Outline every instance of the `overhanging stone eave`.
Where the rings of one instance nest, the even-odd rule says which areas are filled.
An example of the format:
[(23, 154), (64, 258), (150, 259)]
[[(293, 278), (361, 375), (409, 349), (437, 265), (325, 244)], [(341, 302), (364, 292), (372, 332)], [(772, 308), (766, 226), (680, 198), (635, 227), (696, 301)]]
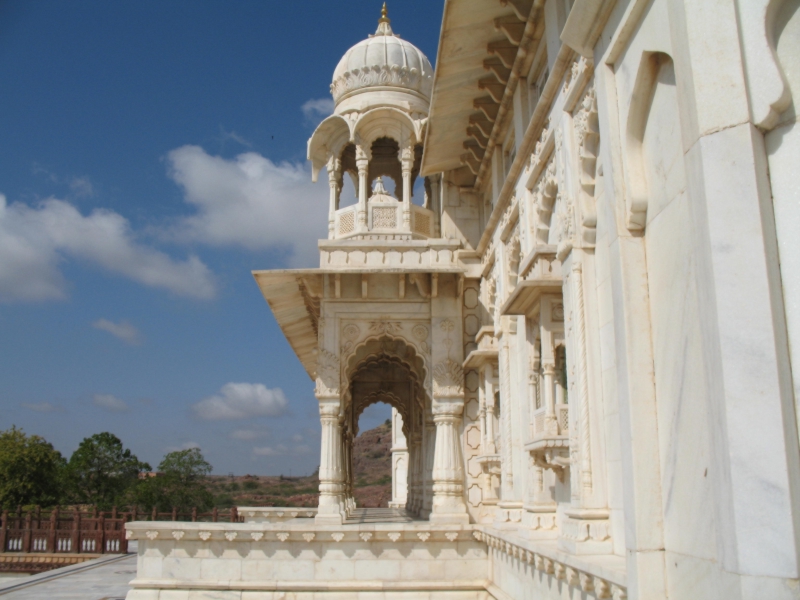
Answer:
[(253, 270), (252, 274), (284, 335), (311, 379), (316, 378), (316, 356), (318, 341), (315, 318), (308, 306), (302, 288), (310, 286), (321, 289), (322, 272), (317, 269), (299, 269), (297, 270)]
[(499, 351), (494, 349), (486, 350), (477, 349), (479, 350), (474, 350), (469, 353), (462, 366), (466, 369), (471, 369), (478, 368), (487, 362), (497, 362)]
[(497, 2), (489, 3), (478, 0), (463, 0), (459, 2), (448, 1), (445, 5), (431, 99), (428, 126), (425, 139), (421, 170), (423, 176), (461, 167), (460, 155), (464, 152), (462, 145), (467, 138), (466, 129), (469, 124), (469, 117), (476, 112), (473, 103), (474, 98), (482, 94), (476, 82), (487, 74), (482, 62), (489, 56), (486, 50), (488, 43), (503, 36), (494, 28), (494, 19), (511, 13), (510, 9)]
[(527, 316), (531, 309), (542, 294), (549, 293), (560, 292), (563, 285), (562, 279), (536, 279), (534, 280), (527, 280), (519, 283), (500, 309), (500, 314), (506, 316), (518, 315)]

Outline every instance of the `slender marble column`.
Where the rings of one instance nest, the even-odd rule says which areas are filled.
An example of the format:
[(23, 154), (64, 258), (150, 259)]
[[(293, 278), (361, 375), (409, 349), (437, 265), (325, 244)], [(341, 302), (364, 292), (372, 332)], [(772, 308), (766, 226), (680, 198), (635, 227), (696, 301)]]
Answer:
[(438, 522), (450, 522), (469, 523), (469, 518), (463, 498), (464, 474), (459, 431), (464, 400), (457, 401), (436, 401), (433, 408), (436, 437), (433, 470), (433, 489), (434, 495), (430, 520)]
[(441, 177), (438, 173), (429, 177), (432, 198), (430, 200), (429, 205), (425, 208), (428, 208), (434, 212), (434, 227), (432, 233), (434, 237), (439, 237), (440, 223), (440, 216), (441, 210), (440, 206), (441, 200)]
[(335, 239), (335, 215), (338, 208), (339, 186), (338, 182), (341, 170), (341, 161), (335, 157), (331, 155), (327, 167), (330, 191), (329, 204), (328, 233), (328, 239)]
[(316, 518), (316, 523), (329, 524), (341, 524), (343, 520), (342, 507), (344, 487), (344, 465), (343, 461), (341, 428), (339, 422), (339, 398), (334, 399), (320, 399), (321, 437), (321, 453), (319, 474), (320, 482), (319, 487), (320, 495), (318, 512)]
[(403, 218), (403, 230), (407, 232), (411, 232), (411, 173), (413, 166), (414, 155), (413, 148), (409, 146), (401, 150), (400, 154), (403, 188), (403, 206), (402, 210)]
[(359, 201), (358, 206), (358, 222), (357, 227), (358, 231), (367, 231), (367, 194), (368, 188), (367, 175), (368, 171), (369, 157), (365, 150), (360, 146), (356, 146), (356, 165), (358, 170), (359, 182), (358, 197)]
[(435, 441), (436, 436), (434, 421), (426, 419), (424, 424), (423, 453), (423, 462), (424, 468), (422, 476), (422, 497), (421, 516), (426, 519), (429, 516), (432, 509), (432, 494), (433, 480), (432, 476)]
[(495, 423), (496, 415), (495, 392), (492, 380), (493, 374), (493, 365), (488, 363), (485, 367), (485, 395), (487, 440), (486, 451), (487, 454), (497, 454)]

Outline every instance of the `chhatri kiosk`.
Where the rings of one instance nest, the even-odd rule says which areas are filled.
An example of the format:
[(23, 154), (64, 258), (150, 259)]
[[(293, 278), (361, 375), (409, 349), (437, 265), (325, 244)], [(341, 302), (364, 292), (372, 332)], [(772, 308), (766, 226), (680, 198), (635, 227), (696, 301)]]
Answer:
[[(351, 451), (361, 411), (375, 402), (387, 403), (400, 414), (408, 445), (407, 512), (433, 522), (468, 523), (462, 453), (464, 382), (463, 300), (465, 277), (457, 256), (461, 242), (441, 237), (439, 176), (420, 176), (433, 75), (431, 62), (413, 44), (394, 35), (385, 10), (375, 34), (347, 51), (335, 70), (331, 89), (335, 103), (334, 114), (321, 122), (308, 143), (314, 179), (325, 166), (331, 195), (328, 208), (328, 239), (319, 242), (321, 268), (304, 271), (266, 271), (253, 273), (277, 320), (311, 378), (315, 380), (321, 418), (320, 500), (316, 523), (341, 525), (354, 507)], [(344, 178), (351, 178), (356, 197), (344, 198)]]
[[(436, 70), (414, 45), (396, 35), (384, 10), (375, 33), (346, 52), (333, 73), (334, 113), (320, 124), (307, 144), (314, 179), (325, 168), (329, 189), (327, 239), (319, 241), (320, 268), (253, 272), (260, 290), (315, 387), (322, 424), (318, 509), (239, 509), (245, 523), (130, 522), (127, 535), (139, 543), (138, 571), (126, 600), (332, 600), (336, 599), (613, 600), (798, 600), (800, 596), (800, 239), (800, 126), (800, 4), (795, 0), (445, 0)], [(361, 412), (375, 401), (392, 405), (396, 454), (393, 508), (376, 512), (354, 504), (352, 449)]]

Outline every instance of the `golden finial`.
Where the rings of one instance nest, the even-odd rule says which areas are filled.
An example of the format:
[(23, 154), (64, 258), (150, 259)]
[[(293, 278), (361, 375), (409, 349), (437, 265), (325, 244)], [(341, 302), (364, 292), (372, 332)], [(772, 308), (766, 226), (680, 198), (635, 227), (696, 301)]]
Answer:
[(376, 31), (375, 35), (381, 35), (392, 36), (394, 35), (390, 24), (390, 20), (388, 17), (388, 12), (385, 1), (381, 11), (381, 17), (378, 21), (378, 27)]

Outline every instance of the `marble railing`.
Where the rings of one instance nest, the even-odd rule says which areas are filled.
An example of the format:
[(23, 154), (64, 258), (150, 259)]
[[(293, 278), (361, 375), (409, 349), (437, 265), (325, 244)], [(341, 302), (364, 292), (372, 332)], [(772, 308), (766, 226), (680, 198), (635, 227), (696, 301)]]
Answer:
[[(624, 557), (614, 555), (577, 556), (558, 550), (556, 541), (539, 540), (533, 541), (519, 537), (516, 533), (485, 526), (476, 526), (475, 537), (485, 543), (492, 554), (489, 591), (499, 599), (535, 600), (549, 598), (572, 597), (623, 600), (627, 600), (627, 582)], [(562, 590), (562, 586), (570, 587), (569, 591)]]
[(407, 234), (413, 234), (427, 238), (435, 237), (435, 215), (431, 210), (415, 205), (410, 205), (409, 223), (404, 225), (403, 216), (403, 205), (400, 201), (371, 202), (367, 204), (366, 229), (358, 227), (358, 205), (349, 206), (335, 211), (334, 218), (334, 239), (341, 239), (368, 234)]
[(247, 523), (269, 523), (282, 522), (294, 519), (312, 518), (316, 516), (317, 512), (317, 507), (308, 508), (288, 507), (251, 507), (243, 506), (237, 507), (238, 515)]
[(611, 555), (575, 556), (559, 550), (555, 541), (534, 541), (520, 537), (519, 533), (481, 525), (433, 524), (428, 522), (347, 524), (339, 526), (323, 526), (297, 519), (281, 523), (128, 522), (126, 539), (138, 541), (137, 573), (126, 600), (158, 600), (177, 597), (192, 600), (211, 597), (223, 599), (294, 597), (333, 598), (373, 598), (372, 594), (394, 592), (397, 597), (434, 599), (440, 596), (462, 600), (536, 600), (568, 597), (627, 599), (624, 557)]

